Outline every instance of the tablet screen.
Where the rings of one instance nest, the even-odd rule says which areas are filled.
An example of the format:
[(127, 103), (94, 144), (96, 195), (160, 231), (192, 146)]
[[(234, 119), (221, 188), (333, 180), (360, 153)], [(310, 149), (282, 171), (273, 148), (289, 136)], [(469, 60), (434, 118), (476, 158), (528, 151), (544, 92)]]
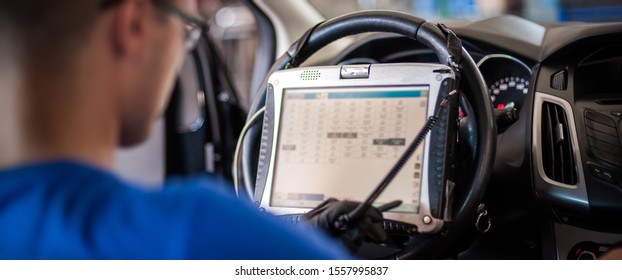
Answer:
[[(312, 208), (328, 198), (361, 201), (365, 200), (386, 175), (426, 122), (429, 86), (392, 87), (285, 89), (283, 93), (273, 184), (270, 202), (271, 207)], [(392, 212), (419, 213), (424, 145), (423, 143), (376, 202), (376, 206), (395, 200), (400, 200), (404, 203)]]

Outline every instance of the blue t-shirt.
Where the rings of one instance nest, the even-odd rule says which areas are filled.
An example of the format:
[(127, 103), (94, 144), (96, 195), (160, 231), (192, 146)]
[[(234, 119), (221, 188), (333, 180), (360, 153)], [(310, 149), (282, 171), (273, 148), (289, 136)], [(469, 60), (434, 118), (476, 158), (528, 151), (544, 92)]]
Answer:
[(22, 167), (0, 171), (0, 258), (5, 259), (345, 259), (350, 258), (339, 245), (313, 229), (302, 225), (296, 226), (259, 211), (249, 203), (244, 203), (235, 198), (222, 181), (208, 177), (167, 181), (165, 189), (155, 191), (147, 191), (125, 182), (108, 172), (87, 165), (69, 162), (57, 162)]

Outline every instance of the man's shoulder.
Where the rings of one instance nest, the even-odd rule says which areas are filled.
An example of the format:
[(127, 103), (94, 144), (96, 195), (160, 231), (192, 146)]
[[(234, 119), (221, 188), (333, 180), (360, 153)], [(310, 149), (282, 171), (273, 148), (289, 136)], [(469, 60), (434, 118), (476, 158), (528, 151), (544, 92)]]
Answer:
[(70, 190), (73, 186), (80, 188), (98, 189), (98, 187), (104, 187), (109, 191), (129, 190), (138, 193), (144, 193), (152, 195), (159, 193), (189, 193), (206, 191), (228, 196), (234, 191), (227, 180), (217, 177), (208, 175), (185, 177), (174, 177), (161, 183), (147, 184), (127, 180), (118, 176), (114, 172), (85, 163), (71, 160), (54, 161), (30, 164), (0, 170), (0, 179), (4, 185), (22, 186), (33, 185), (49, 188), (57, 185)]
[[(3, 208), (8, 219), (29, 221), (26, 227), (34, 229), (38, 227), (35, 221), (43, 221), (54, 230), (40, 232), (39, 237), (63, 246), (62, 255), (55, 255), (56, 249), (48, 249), (27, 254), (19, 248), (0, 256), (13, 256), (19, 252), (26, 258), (38, 257), (43, 258), (126, 258), (185, 259), (285, 259), (348, 258), (341, 250), (326, 248), (336, 246), (318, 233), (290, 225), (272, 216), (262, 213), (249, 202), (242, 202), (234, 196), (232, 188), (226, 180), (208, 176), (173, 178), (158, 188), (145, 189), (138, 185), (126, 182), (110, 172), (81, 164), (63, 162), (17, 168), (0, 172), (0, 181), (12, 187), (0, 188), (0, 198), (8, 204)], [(28, 243), (23, 234), (13, 238), (16, 242)]]
[(36, 163), (9, 168), (0, 171), (0, 179), (3, 183), (5, 192), (14, 191), (18, 191), (21, 193), (29, 193), (44, 192), (48, 194), (54, 193), (80, 190), (84, 191), (101, 189), (105, 186), (110, 191), (123, 189), (126, 184), (111, 173), (102, 169), (87, 164), (74, 161), (65, 160), (61, 161), (56, 161)]
[(56, 161), (41, 162), (26, 164), (0, 170), (0, 178), (3, 180), (18, 183), (26, 183), (45, 180), (52, 181), (63, 178), (66, 179), (87, 178), (92, 177), (101, 180), (101, 179), (114, 181), (116, 178), (112, 173), (104, 169), (83, 162), (72, 160), (54, 160)]

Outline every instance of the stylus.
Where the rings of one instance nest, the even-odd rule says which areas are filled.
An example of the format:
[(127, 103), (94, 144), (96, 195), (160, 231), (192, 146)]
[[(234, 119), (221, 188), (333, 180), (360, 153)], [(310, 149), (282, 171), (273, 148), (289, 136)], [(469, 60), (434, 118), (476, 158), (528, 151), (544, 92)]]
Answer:
[(402, 201), (400, 200), (396, 200), (382, 205), (376, 208), (381, 212), (385, 212), (395, 208), (401, 205), (402, 203)]
[(339, 230), (344, 230), (348, 228), (349, 224), (359, 219), (386, 188), (408, 161), (417, 148), (422, 142), (427, 134), (431, 131), (440, 116), (442, 109), (447, 106), (449, 97), (457, 92), (453, 89), (441, 102), (434, 115), (429, 117), (424, 126), (413, 140), (409, 146), (390, 171), (364, 202), (360, 204), (353, 210), (349, 213), (339, 216), (334, 224), (335, 228)]

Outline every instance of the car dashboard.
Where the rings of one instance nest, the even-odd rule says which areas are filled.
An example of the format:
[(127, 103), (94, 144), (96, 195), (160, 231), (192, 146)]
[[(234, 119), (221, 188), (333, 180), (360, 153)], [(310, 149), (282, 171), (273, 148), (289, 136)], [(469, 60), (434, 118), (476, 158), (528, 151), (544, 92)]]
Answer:
[[(484, 234), (477, 233), (475, 225), (470, 241), (464, 243), (457, 258), (540, 258), (551, 259), (594, 258), (622, 239), (622, 220), (617, 219), (622, 212), (622, 81), (622, 23), (597, 24), (583, 23), (570, 23), (541, 25), (515, 16), (504, 16), (480, 21), (449, 21), (444, 23), (460, 37), (464, 47), (476, 62), (485, 81), (494, 107), (498, 109), (515, 108), (519, 110), (519, 120), (498, 132), (497, 152), (493, 173), (484, 202), (491, 217), (491, 229)], [(435, 55), (421, 44), (405, 37), (380, 33), (373, 33), (357, 38), (338, 53), (314, 64), (346, 64), (412, 62), (438, 62)]]

